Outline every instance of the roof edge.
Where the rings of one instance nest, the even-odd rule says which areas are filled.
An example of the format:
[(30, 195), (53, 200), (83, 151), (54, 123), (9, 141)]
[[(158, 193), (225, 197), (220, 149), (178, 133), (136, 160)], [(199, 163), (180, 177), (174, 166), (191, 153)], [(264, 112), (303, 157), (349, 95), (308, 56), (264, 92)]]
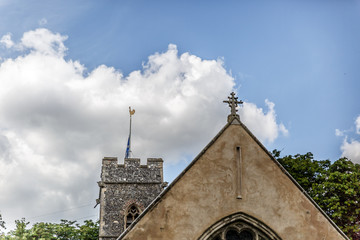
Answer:
[(145, 209), (133, 222), (129, 227), (125, 229), (117, 239), (117, 240), (121, 240), (142, 218), (145, 214), (155, 207), (160, 200), (182, 177), (197, 161), (213, 144), (228, 127), (233, 124), (241, 124), (241, 121), (237, 118), (235, 117), (227, 123), (210, 142), (203, 149), (190, 163), (169, 185), (169, 186), (160, 193)]
[(324, 211), (311, 197), (301, 186), (291, 175), (274, 157), (266, 148), (252, 133), (240, 120), (240, 124), (245, 130), (257, 143), (267, 154), (278, 166), (285, 174), (299, 189), (310, 201), (324, 216), (330, 223), (345, 239), (350, 240), (345, 234), (333, 221)]
[(179, 181), (182, 177), (198, 160), (213, 144), (230, 125), (241, 125), (244, 129), (253, 139), (267, 154), (278, 166), (286, 176), (290, 178), (290, 179), (298, 188), (310, 201), (324, 216), (330, 223), (346, 240), (350, 240), (344, 233), (320, 207), (310, 196), (300, 185), (289, 173), (273, 156), (265, 147), (240, 120), (239, 118), (235, 116), (231, 120), (230, 118), (228, 122), (218, 133), (205, 147), (176, 178), (170, 183), (168, 187), (161, 192), (138, 217), (134, 221), (116, 240), (121, 240), (129, 231), (133, 229), (136, 224), (141, 220), (143, 216), (157, 205), (165, 194)]

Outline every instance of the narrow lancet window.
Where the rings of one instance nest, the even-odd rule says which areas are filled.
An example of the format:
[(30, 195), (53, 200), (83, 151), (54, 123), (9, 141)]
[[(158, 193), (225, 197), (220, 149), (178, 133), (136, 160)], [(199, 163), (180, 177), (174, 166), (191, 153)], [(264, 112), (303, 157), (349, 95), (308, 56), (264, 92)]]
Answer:
[(238, 199), (242, 199), (241, 190), (242, 192), (242, 162), (241, 153), (241, 149), (238, 145), (238, 147), (236, 147), (236, 164), (237, 168), (236, 177), (236, 198)]

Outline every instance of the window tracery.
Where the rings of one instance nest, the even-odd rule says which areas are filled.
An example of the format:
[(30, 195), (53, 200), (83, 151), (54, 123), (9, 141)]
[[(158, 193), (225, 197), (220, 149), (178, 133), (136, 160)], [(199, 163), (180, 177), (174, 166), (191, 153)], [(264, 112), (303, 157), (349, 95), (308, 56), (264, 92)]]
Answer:
[(281, 238), (272, 230), (267, 226), (261, 222), (254, 218), (244, 213), (235, 213), (224, 218), (219, 221), (211, 226), (202, 234), (198, 240), (281, 240)]
[(268, 240), (271, 238), (266, 237), (266, 235), (260, 231), (244, 223), (236, 223), (229, 225), (221, 229), (214, 234), (216, 236), (213, 238), (209, 238), (212, 240)]
[(131, 224), (140, 214), (141, 213), (139, 208), (134, 204), (133, 204), (129, 206), (125, 216), (125, 228), (128, 228)]

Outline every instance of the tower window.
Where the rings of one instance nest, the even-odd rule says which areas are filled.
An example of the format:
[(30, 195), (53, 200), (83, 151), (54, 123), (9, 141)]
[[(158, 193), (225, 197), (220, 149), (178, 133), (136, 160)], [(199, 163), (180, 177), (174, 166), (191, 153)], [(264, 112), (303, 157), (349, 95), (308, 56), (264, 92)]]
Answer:
[(132, 204), (128, 209), (127, 214), (126, 212), (125, 224), (125, 228), (128, 228), (135, 219), (140, 215), (140, 211), (138, 207), (134, 204)]

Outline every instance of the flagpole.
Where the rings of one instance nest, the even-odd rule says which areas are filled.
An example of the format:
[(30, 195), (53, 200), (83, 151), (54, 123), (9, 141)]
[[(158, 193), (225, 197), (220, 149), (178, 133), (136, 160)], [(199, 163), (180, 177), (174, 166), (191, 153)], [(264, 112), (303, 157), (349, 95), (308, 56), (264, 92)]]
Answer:
[(132, 120), (131, 109), (129, 106), (130, 116), (130, 123), (129, 138), (129, 157), (132, 157), (130, 156), (131, 152), (131, 130)]
[(135, 112), (134, 108), (133, 111), (129, 105), (130, 122), (129, 134), (127, 146), (125, 155), (125, 159), (129, 158), (131, 153), (132, 153), (131, 150), (131, 134), (132, 118), (132, 114), (133, 116)]

